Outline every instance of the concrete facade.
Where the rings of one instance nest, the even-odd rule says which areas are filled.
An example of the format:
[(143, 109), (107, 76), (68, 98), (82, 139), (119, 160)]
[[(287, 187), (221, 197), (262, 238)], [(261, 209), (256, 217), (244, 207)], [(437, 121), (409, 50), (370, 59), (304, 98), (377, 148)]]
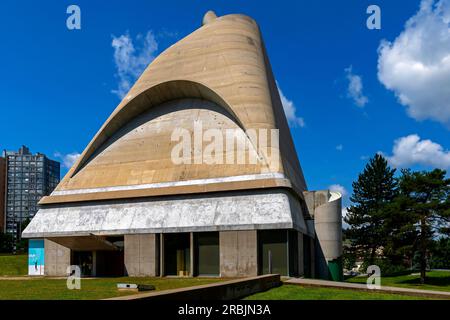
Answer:
[(46, 276), (67, 276), (67, 267), (71, 265), (71, 250), (68, 248), (58, 244), (52, 241), (45, 239), (44, 243), (45, 253), (45, 267), (44, 271)]
[(220, 275), (223, 277), (237, 277), (254, 276), (258, 275), (258, 257), (257, 230), (250, 230), (248, 231), (228, 231), (220, 232)]
[(155, 234), (140, 234), (136, 235), (124, 235), (124, 261), (126, 273), (129, 276), (138, 277), (142, 276), (151, 277), (159, 276), (159, 270), (160, 266), (159, 255), (160, 246), (159, 241), (159, 235)]

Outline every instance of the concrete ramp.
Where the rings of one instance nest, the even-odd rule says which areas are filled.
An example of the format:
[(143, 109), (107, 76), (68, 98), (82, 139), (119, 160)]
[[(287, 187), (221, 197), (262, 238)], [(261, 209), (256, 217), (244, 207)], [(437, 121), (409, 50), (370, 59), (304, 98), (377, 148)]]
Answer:
[(307, 287), (321, 287), (352, 290), (359, 291), (367, 291), (377, 293), (398, 294), (438, 299), (450, 299), (450, 292), (431, 290), (427, 290), (413, 289), (397, 287), (387, 286), (383, 286), (379, 289), (369, 289), (367, 285), (354, 283), (344, 282), (329, 281), (313, 279), (291, 279), (284, 282), (286, 284), (299, 285)]
[(106, 299), (104, 300), (165, 300), (190, 301), (213, 300), (233, 300), (238, 299), (279, 286), (282, 284), (280, 280), (280, 275), (265, 275), (261, 276), (228, 281), (204, 285), (153, 292)]

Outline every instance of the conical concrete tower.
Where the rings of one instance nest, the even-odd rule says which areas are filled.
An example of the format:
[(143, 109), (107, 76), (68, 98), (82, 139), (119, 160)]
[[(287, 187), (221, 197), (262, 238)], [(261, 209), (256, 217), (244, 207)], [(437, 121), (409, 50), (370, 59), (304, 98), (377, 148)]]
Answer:
[[(313, 224), (304, 221), (310, 218), (302, 193), (307, 189), (260, 32), (255, 20), (243, 15), (230, 15), (219, 17), (208, 11), (203, 20), (203, 26), (161, 53), (147, 68), (88, 145), (79, 159), (51, 195), (40, 200), (42, 207), (22, 235), (29, 238), (44, 238), (49, 246), (57, 246), (73, 259), (73, 252), (90, 252), (103, 257), (92, 260), (105, 261), (123, 253), (125, 273), (131, 275), (215, 274), (225, 276), (253, 275), (277, 271), (284, 274), (303, 274), (304, 265), (304, 242), (314, 238)], [(209, 244), (217, 261), (210, 271), (204, 262), (204, 250)], [(47, 273), (55, 275), (62, 267), (49, 256), (48, 264), (57, 264)], [(281, 263), (270, 260), (276, 255), (286, 256)], [(91, 272), (99, 275), (104, 266), (97, 266)], [(70, 262), (65, 258), (62, 264)]]

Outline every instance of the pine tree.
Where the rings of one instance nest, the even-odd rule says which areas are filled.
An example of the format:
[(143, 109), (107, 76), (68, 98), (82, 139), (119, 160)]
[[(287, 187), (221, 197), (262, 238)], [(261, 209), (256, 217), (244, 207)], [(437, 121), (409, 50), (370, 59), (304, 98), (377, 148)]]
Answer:
[(407, 220), (402, 229), (410, 233), (414, 230), (415, 238), (412, 245), (419, 254), (421, 282), (425, 284), (428, 255), (433, 239), (437, 235), (441, 235), (448, 230), (450, 222), (450, 179), (446, 178), (446, 171), (438, 169), (428, 172), (412, 172), (409, 170), (403, 170), (402, 175), (399, 180), (399, 189), (400, 193), (394, 202), (399, 210), (399, 215), (401, 215)]
[(363, 171), (359, 176), (357, 181), (353, 182), (353, 193), (350, 199), (353, 204), (348, 210), (348, 214), (344, 219), (349, 226), (347, 231), (347, 235), (352, 241), (353, 246), (363, 250), (368, 258), (368, 263), (373, 264), (375, 260), (376, 250), (386, 244), (384, 221), (386, 213), (385, 208), (396, 196), (397, 183), (394, 176), (396, 170), (389, 167), (385, 158), (378, 154), (371, 158)]

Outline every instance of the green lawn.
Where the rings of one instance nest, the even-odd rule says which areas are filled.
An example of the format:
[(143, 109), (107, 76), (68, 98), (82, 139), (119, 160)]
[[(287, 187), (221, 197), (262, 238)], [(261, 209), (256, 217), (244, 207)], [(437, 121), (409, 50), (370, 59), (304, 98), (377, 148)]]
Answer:
[(393, 294), (376, 293), (360, 291), (328, 288), (310, 287), (304, 287), (296, 285), (283, 285), (280, 287), (276, 288), (260, 293), (255, 294), (246, 298), (246, 300), (423, 300), (424, 298), (401, 295)]
[(157, 290), (164, 290), (183, 287), (193, 286), (223, 281), (223, 279), (211, 278), (115, 278), (81, 279), (81, 290), (68, 290), (66, 286), (66, 279), (59, 279), (32, 278), (21, 280), (0, 280), (0, 300), (90, 300), (108, 298), (132, 294), (136, 292), (118, 291), (116, 287), (117, 283), (127, 283), (150, 284), (154, 285)]
[[(409, 288), (430, 290), (445, 291), (450, 291), (450, 272), (444, 271), (432, 271), (427, 273), (427, 279), (424, 285), (420, 284), (420, 276), (416, 274), (416, 275), (389, 276), (381, 277), (381, 285), (388, 286), (402, 287)], [(347, 279), (346, 281), (354, 283), (366, 283), (367, 277), (355, 277)]]
[(0, 276), (18, 276), (27, 275), (28, 271), (28, 255), (25, 254), (21, 255), (0, 255)]

